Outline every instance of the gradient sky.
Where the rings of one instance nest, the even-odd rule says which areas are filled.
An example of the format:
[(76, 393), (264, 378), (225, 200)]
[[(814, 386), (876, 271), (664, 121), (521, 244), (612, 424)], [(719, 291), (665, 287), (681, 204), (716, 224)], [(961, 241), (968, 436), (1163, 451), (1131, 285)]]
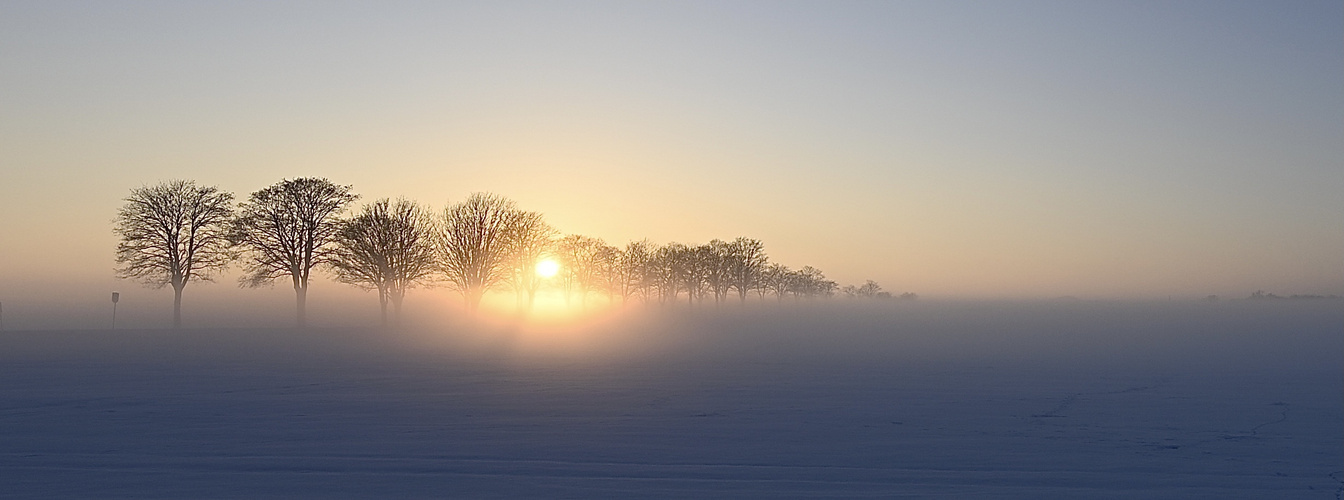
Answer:
[[(634, 238), (695, 243), (744, 235), (762, 239), (773, 259), (795, 267), (813, 264), (844, 285), (874, 278), (890, 290), (932, 297), (1145, 297), (1344, 292), (1344, 2), (914, 2), (112, 2), (0, 1), (0, 301), (7, 306), (46, 297), (95, 297), (100, 306), (108, 288), (138, 289), (114, 279), (112, 217), (131, 188), (172, 178), (192, 179), (245, 195), (285, 177), (325, 176), (372, 198), (405, 196), (439, 208), (474, 191), (496, 191), (544, 214), (559, 229), (622, 244)], [(228, 280), (207, 286), (246, 295)]]

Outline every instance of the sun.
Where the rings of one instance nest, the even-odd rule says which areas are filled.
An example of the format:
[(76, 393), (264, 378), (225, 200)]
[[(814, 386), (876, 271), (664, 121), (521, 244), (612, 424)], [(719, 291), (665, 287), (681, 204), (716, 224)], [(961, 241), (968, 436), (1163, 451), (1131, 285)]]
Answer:
[(544, 259), (536, 264), (535, 271), (538, 276), (542, 278), (549, 278), (555, 276), (558, 272), (561, 266), (556, 261), (549, 259)]

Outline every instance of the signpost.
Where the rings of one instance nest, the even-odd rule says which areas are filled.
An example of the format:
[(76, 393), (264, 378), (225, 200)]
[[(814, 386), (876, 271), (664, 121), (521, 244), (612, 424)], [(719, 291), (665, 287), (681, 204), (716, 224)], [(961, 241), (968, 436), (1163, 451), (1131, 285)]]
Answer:
[(119, 292), (113, 291), (111, 294), (111, 299), (113, 304), (112, 321), (112, 329), (116, 329), (116, 314), (117, 304), (119, 301)]

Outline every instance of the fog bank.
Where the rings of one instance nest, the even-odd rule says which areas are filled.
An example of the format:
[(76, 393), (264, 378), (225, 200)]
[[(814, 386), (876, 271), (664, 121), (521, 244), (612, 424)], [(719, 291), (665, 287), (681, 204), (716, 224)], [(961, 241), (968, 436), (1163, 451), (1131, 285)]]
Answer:
[(295, 361), (294, 357), (339, 356), (354, 361), (436, 360), (547, 363), (708, 363), (746, 361), (839, 366), (873, 364), (1074, 367), (1133, 367), (1172, 369), (1203, 366), (1243, 370), (1341, 369), (1338, 353), (1344, 351), (1344, 310), (1337, 301), (1271, 302), (886, 302), (828, 301), (695, 308), (630, 308), (570, 317), (488, 315), (443, 317), (404, 328), (330, 327), (303, 330), (264, 328), (204, 328), (179, 331), (134, 329), (115, 330), (3, 332), (0, 336), (5, 358), (88, 356), (96, 358), (177, 356), (240, 357), (259, 360)]

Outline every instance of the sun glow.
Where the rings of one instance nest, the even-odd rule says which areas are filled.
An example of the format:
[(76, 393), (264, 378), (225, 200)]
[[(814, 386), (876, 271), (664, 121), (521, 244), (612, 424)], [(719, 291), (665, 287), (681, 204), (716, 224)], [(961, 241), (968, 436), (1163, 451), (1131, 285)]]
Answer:
[(542, 278), (550, 278), (554, 276), (559, 272), (560, 266), (556, 261), (550, 259), (546, 259), (536, 263), (535, 271), (538, 276)]

